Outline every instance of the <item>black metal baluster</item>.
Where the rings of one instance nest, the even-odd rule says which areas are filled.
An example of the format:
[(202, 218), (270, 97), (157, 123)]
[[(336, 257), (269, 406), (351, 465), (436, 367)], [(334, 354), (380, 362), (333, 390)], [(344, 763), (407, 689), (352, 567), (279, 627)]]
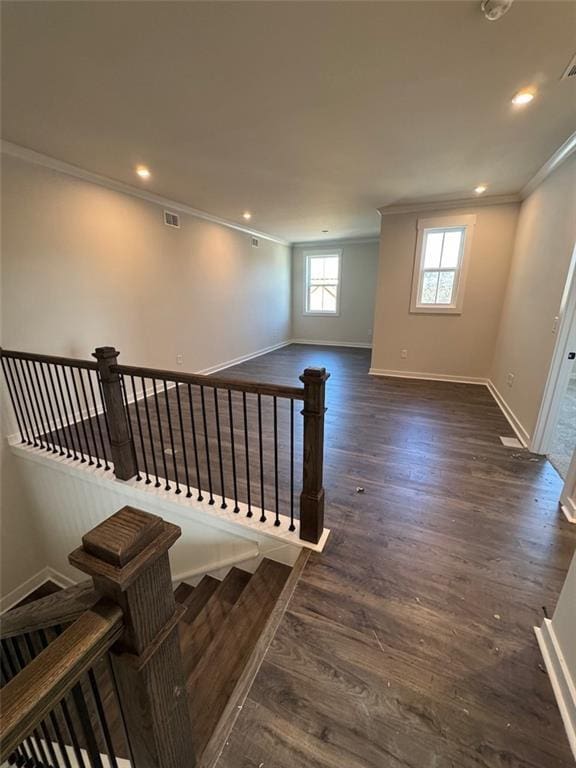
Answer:
[(159, 406), (157, 389), (156, 384), (156, 380), (152, 378), (155, 407), (157, 417), (159, 434), (161, 451), (165, 476), (165, 490), (168, 491), (172, 488), (169, 483), (165, 451)]
[(221, 509), (226, 509), (227, 507), (225, 492), (222, 449), (219, 411), (218, 392), (217, 388), (213, 388), (214, 398), (215, 418), (216, 424), (217, 440), (219, 460), (219, 466), (222, 498)]
[[(145, 484), (150, 484), (151, 480), (149, 475), (147, 458), (146, 453), (144, 440), (141, 419), (135, 385), (134, 376), (130, 374), (131, 385), (134, 402), (135, 411), (136, 413), (140, 444), (142, 452), (145, 472), (146, 477)], [(145, 398), (145, 393), (142, 394)]]
[[(12, 638), (1, 640), (1, 646), (3, 651), (3, 655), (6, 661), (6, 667), (9, 672), (8, 679), (12, 679), (23, 669), (23, 665), (20, 665), (12, 647), (11, 648)], [(27, 760), (31, 760), (32, 764), (40, 762), (38, 756), (32, 737), (28, 736), (23, 741), (21, 745), (26, 754)]]
[(209, 494), (209, 504), (212, 505), (216, 502), (213, 497), (212, 483), (211, 468), (207, 422), (205, 403), (204, 386), (200, 385), (201, 401), (205, 444), (207, 467)]
[(257, 396), (258, 414), (259, 449), (260, 473), (260, 486), (261, 508), (261, 515), (259, 521), (264, 522), (266, 521), (265, 510), (264, 483), (263, 447), (262, 422), (261, 395), (259, 392)]
[[(68, 440), (68, 431), (64, 424), (64, 420), (62, 417), (62, 412), (60, 408), (60, 401), (55, 387), (50, 364), (47, 365), (48, 376), (54, 396), (54, 400), (60, 424), (60, 430), (62, 434), (66, 448), (66, 454), (67, 458), (73, 458), (72, 454), (70, 450), (70, 446)], [(64, 406), (63, 396), (57, 371), (54, 365), (54, 371), (58, 384), (63, 406)]]
[(279, 511), (279, 489), (278, 466), (278, 435), (277, 412), (277, 397), (273, 395), (273, 419), (274, 441), (274, 467), (275, 489), (275, 519), (274, 524), (276, 527), (280, 526)]
[[(102, 451), (102, 457), (104, 460), (104, 467), (105, 471), (110, 470), (107, 453), (100, 421), (100, 416), (98, 410), (98, 405), (95, 397), (95, 393), (92, 378), (92, 373), (89, 369), (87, 372), (90, 392), (94, 410), (96, 424), (99, 435)], [(102, 404), (102, 408), (103, 414), (105, 409), (103, 401)], [(96, 377), (97, 373), (95, 373)]]
[(46, 363), (40, 362), (39, 366), (45, 393), (52, 419), (52, 424), (54, 425), (53, 434), (58, 444), (60, 456), (63, 456), (65, 452), (63, 447), (59, 429), (58, 426), (58, 420), (55, 413), (52, 397), (49, 390), (45, 372)]
[(30, 416), (26, 394), (20, 378), (19, 367), (15, 358), (12, 358), (11, 361), (13, 365), (14, 374), (18, 384), (17, 390), (20, 392), (29, 427), (30, 427), (30, 434), (32, 438), (31, 445), (38, 446), (37, 441), (32, 420)]
[[(33, 728), (30, 737), (40, 757), (40, 760), (43, 766), (48, 767), (49, 763), (47, 755), (37, 728)], [(20, 644), (23, 641), (19, 638), (13, 636), (10, 640), (14, 652), (21, 671), (28, 664), (24, 658)]]
[[(93, 454), (96, 461), (96, 467), (101, 468), (102, 466), (99, 455), (93, 422), (93, 418), (98, 419), (97, 412), (92, 418), (90, 415), (90, 407), (87, 396), (86, 391), (83, 374), (83, 369), (79, 367), (78, 374), (82, 393), (86, 410), (86, 416), (92, 440), (93, 448)], [(90, 376), (90, 370), (87, 370), (86, 372), (89, 378)]]
[(88, 678), (98, 717), (99, 723), (106, 747), (109, 760), (112, 768), (118, 768), (113, 744), (106, 716), (99, 691), (96, 676), (93, 669), (88, 670)]
[(38, 423), (42, 431), (42, 435), (45, 445), (44, 450), (52, 452), (52, 449), (48, 440), (48, 429), (42, 416), (42, 409), (40, 403), (41, 397), (39, 397), (34, 384), (34, 377), (32, 373), (34, 367), (30, 360), (25, 360), (26, 368), (28, 375), (28, 382), (30, 386), (30, 390), (32, 399), (32, 406), (38, 418)]
[(180, 435), (183, 457), (187, 489), (186, 497), (189, 498), (192, 496), (190, 485), (189, 472), (186, 447), (185, 442), (184, 428), (180, 392), (180, 384), (176, 383), (175, 385), (176, 391), (177, 406), (180, 430)]
[(235, 513), (239, 513), (238, 499), (237, 482), (236, 456), (235, 453), (235, 441), (233, 419), (232, 392), (229, 388), (228, 393), (228, 405), (229, 421), (231, 444), (231, 453), (232, 461), (233, 481), (234, 499), (235, 505), (233, 511)]
[[(78, 452), (80, 455), (81, 463), (85, 463), (86, 460), (83, 453), (81, 443), (80, 435), (74, 414), (74, 410), (67, 377), (66, 369), (61, 366), (57, 366), (56, 371), (61, 370), (64, 383), (64, 388), (66, 392), (70, 409), (70, 416), (73, 422), (76, 434), (76, 438), (78, 447)], [(70, 420), (68, 416), (68, 412), (65, 402), (64, 407), (65, 410), (67, 423), (70, 424)], [(73, 436), (71, 426), (70, 431), (71, 440), (73, 441)], [(75, 454), (76, 460), (78, 458)]]
[(190, 418), (192, 430), (195, 460), (195, 464), (198, 494), (197, 499), (199, 501), (203, 501), (201, 485), (200, 470), (198, 450), (195, 422), (194, 410), (191, 386), (190, 384), (187, 385), (188, 391), (188, 398), (190, 413)]
[[(123, 373), (120, 377), (121, 388), (125, 412), (127, 419), (130, 439), (132, 451), (136, 468), (136, 480), (141, 482), (142, 478), (139, 469), (137, 456), (135, 448), (135, 444), (132, 425), (132, 419), (129, 407), (127, 391)], [(137, 406), (136, 400), (134, 404), (136, 408)]]
[(88, 464), (93, 466), (94, 462), (90, 452), (90, 447), (86, 427), (85, 420), (83, 416), (81, 401), (80, 400), (77, 386), (75, 372), (75, 368), (71, 367), (70, 370), (70, 376), (72, 380), (72, 384), (79, 412), (79, 416), (86, 447), (86, 454), (88, 458)]
[(160, 485), (157, 464), (155, 449), (153, 438), (148, 400), (148, 396), (146, 393), (145, 379), (141, 376), (141, 381), (143, 392), (145, 408), (150, 445), (155, 477), (156, 477), (155, 487), (160, 487)]
[(26, 375), (26, 368), (24, 364), (28, 362), (21, 359), (20, 361), (20, 368), (28, 401), (30, 406), (30, 411), (32, 414), (37, 435), (38, 442), (41, 448), (48, 450), (47, 446), (45, 447), (42, 441), (42, 429), (40, 428), (32, 397), (30, 391), (30, 389)]
[(26, 359), (21, 360), (23, 379), (25, 383), (26, 390), (30, 399), (31, 410), (38, 430), (38, 437), (40, 444), (46, 451), (50, 451), (48, 440), (46, 434), (46, 429), (42, 420), (37, 396), (33, 384), (33, 380), (30, 368), (30, 361)]
[[(12, 664), (8, 664), (8, 658), (4, 643), (6, 642), (2, 640), (2, 655), (0, 658), (0, 669), (6, 683), (8, 682), (18, 673), (13, 671), (13, 668)], [(30, 756), (26, 745), (27, 739), (25, 739), (19, 746), (18, 748), (21, 753), (21, 758), (26, 762), (24, 764), (33, 765), (33, 762)], [(6, 658), (6, 664), (5, 666), (4, 658)]]
[(37, 365), (37, 361), (31, 361), (31, 368), (34, 375), (33, 380), (31, 376), (32, 387), (37, 398), (38, 408), (40, 415), (43, 413), (46, 427), (45, 440), (49, 434), (52, 446), (51, 453), (57, 453), (56, 443), (53, 432), (50, 425), (50, 418), (46, 406), (45, 397), (40, 383), (40, 379), (38, 375)]
[(179, 486), (179, 482), (176, 458), (176, 453), (174, 441), (173, 429), (169, 404), (169, 400), (167, 383), (164, 379), (163, 384), (165, 399), (169, 431), (169, 435), (171, 447), (176, 488), (174, 493), (179, 494), (182, 492)]
[(84, 742), (89, 761), (92, 768), (103, 768), (101, 756), (90, 718), (90, 716), (82, 687), (79, 682), (72, 688), (71, 693), (72, 697), (78, 717), (81, 730), (84, 736)]
[(253, 515), (251, 504), (251, 493), (250, 470), (249, 445), (248, 430), (247, 407), (246, 391), (242, 393), (243, 401), (244, 433), (244, 445), (246, 465), (247, 498), (247, 507), (248, 505), (247, 517), (252, 517)]
[[(22, 443), (30, 444), (27, 431), (23, 425), (23, 415), (18, 404), (18, 408), (16, 405), (16, 396), (14, 386), (14, 382), (12, 377), (12, 373), (9, 369), (6, 358), (3, 355), (0, 359), (4, 373), (10, 398), (15, 415)], [(24, 436), (26, 433), (26, 439)]]
[(290, 522), (289, 531), (295, 531), (294, 518), (294, 400), (290, 399), (290, 404)]

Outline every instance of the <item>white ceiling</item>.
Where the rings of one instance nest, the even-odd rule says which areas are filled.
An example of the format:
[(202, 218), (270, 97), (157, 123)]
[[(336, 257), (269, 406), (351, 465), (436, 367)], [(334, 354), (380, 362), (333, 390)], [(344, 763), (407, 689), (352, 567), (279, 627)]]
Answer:
[[(576, 83), (559, 79), (575, 50), (576, 3), (517, 0), (502, 21), (490, 23), (480, 14), (480, 1), (410, 2), (3, 2), (3, 138), (103, 175), (238, 222), (245, 208), (254, 212), (251, 226), (293, 241), (369, 235), (378, 232), (378, 206), (424, 199), (469, 196), (474, 186), (486, 181), (491, 195), (517, 192), (576, 128)], [(510, 99), (519, 88), (537, 84), (539, 97), (523, 110), (512, 109)], [(137, 180), (133, 168), (139, 162), (149, 166), (154, 176), (146, 183)]]

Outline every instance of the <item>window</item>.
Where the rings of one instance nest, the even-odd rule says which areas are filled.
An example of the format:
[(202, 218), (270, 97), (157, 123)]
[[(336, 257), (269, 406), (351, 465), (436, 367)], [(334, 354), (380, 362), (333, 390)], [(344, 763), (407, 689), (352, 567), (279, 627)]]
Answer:
[(411, 312), (428, 313), (461, 313), (466, 268), (471, 245), (475, 216), (463, 216), (461, 217), (443, 217), (436, 219), (419, 220), (412, 293)]
[(305, 253), (305, 299), (304, 314), (317, 315), (339, 315), (339, 309), (341, 260), (341, 251), (337, 250)]

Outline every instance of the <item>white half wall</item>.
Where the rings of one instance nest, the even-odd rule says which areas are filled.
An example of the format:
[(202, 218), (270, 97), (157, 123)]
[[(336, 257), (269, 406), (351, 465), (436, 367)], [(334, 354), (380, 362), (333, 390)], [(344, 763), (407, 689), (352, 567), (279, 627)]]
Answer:
[[(343, 240), (318, 243), (314, 245), (294, 245), (292, 256), (292, 338), (296, 341), (309, 341), (313, 343), (344, 344), (370, 346), (372, 338), (373, 321), (376, 281), (378, 266), (378, 240), (353, 242)], [(342, 250), (340, 312), (338, 316), (308, 316), (304, 314), (305, 286), (305, 251), (324, 250), (331, 247)]]

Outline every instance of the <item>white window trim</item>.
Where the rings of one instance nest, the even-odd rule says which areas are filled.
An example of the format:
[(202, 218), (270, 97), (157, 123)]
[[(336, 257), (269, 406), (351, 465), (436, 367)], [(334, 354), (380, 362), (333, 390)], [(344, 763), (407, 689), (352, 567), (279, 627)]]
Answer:
[[(338, 317), (340, 314), (340, 303), (342, 286), (341, 282), (343, 250), (338, 248), (324, 248), (322, 249), (311, 249), (304, 251), (303, 255), (304, 259), (304, 290), (303, 315), (307, 316)], [(335, 312), (325, 311), (311, 311), (307, 310), (308, 298), (309, 265), (311, 257), (320, 256), (331, 256), (338, 255), (338, 286)]]
[[(417, 223), (417, 236), (414, 260), (410, 312), (421, 314), (461, 314), (462, 310), (466, 281), (476, 219), (476, 215), (464, 215), (460, 216), (448, 216), (423, 219), (419, 219)], [(463, 250), (460, 265), (456, 272), (455, 300), (449, 305), (425, 305), (419, 303), (420, 286), (423, 274), (422, 266), (424, 255), (422, 249), (425, 230), (450, 228), (451, 227), (460, 227), (465, 228)]]

